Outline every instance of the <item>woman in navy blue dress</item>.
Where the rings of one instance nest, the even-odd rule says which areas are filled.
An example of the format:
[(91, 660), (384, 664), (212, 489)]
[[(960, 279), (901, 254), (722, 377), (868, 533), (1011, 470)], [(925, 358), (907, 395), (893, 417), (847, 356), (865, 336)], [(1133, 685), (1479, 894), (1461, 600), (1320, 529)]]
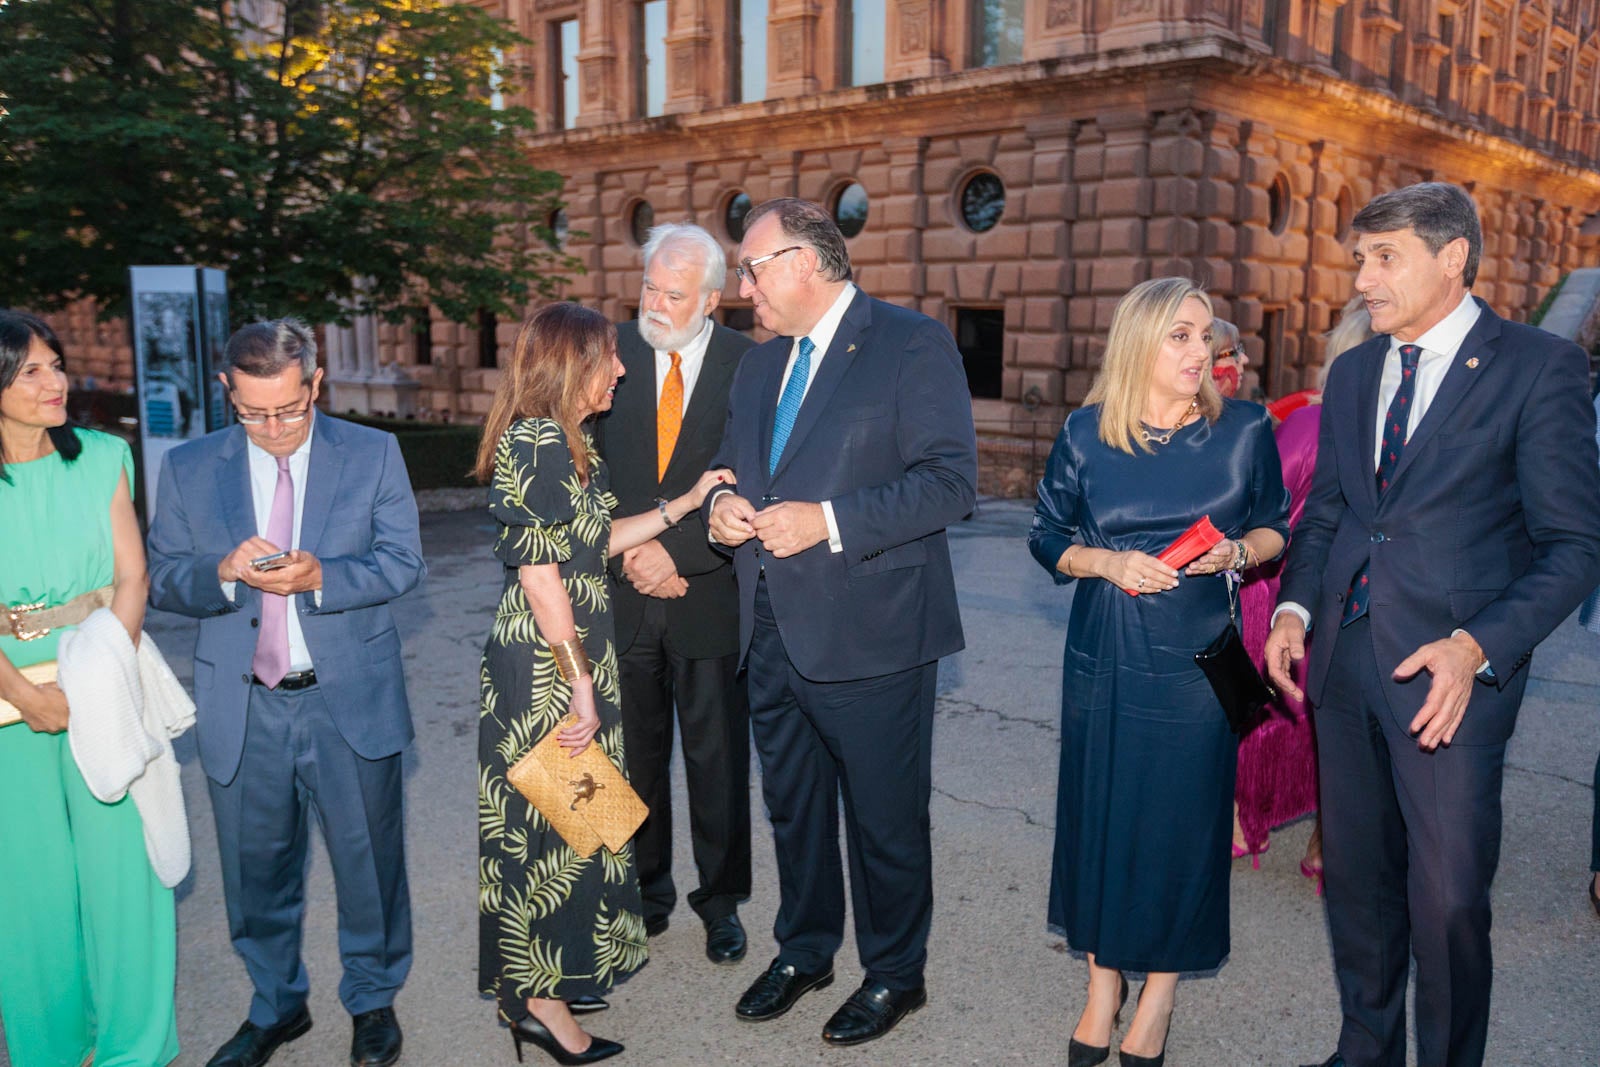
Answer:
[[(1163, 278), (1142, 283), (1122, 298), (1113, 317), (1102, 368), (1084, 407), (1070, 414), (1052, 450), (1029, 538), (1030, 550), (1059, 584), (1076, 581), (1064, 658), (1062, 748), (1049, 920), (1089, 962), (1089, 998), (1069, 1046), (1069, 1067), (1085, 1067), (1105, 1061), (1127, 987), (1124, 971), (1147, 973), (1137, 1009), (1119, 1049), (1119, 1061), (1130, 1066), (1162, 1063), (1179, 972), (1215, 970), (1229, 952), (1229, 861), (1237, 743), (1221, 707), (1193, 659), (1229, 622), (1229, 592), (1222, 573), (1276, 557), (1286, 544), (1288, 504), (1270, 419), (1262, 406), (1221, 398), (1209, 369), (1210, 300), (1187, 279)], [(1158, 553), (1204, 515), (1226, 538), (1180, 573), (1155, 558)]]

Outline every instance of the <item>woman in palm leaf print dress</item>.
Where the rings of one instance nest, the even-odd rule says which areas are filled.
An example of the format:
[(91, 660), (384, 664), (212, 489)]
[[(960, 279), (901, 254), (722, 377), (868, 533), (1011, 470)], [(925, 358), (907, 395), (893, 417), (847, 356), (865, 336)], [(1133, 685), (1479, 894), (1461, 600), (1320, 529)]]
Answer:
[[(480, 993), (495, 998), (518, 1046), (530, 1040), (562, 1062), (592, 1062), (622, 1051), (621, 1046), (584, 1033), (566, 1002), (602, 994), (645, 963), (647, 948), (632, 848), (580, 858), (506, 779), (506, 770), (552, 729), (559, 729), (559, 744), (574, 756), (593, 741), (624, 770), (612, 618), (604, 582), (605, 558), (652, 539), (700, 505), (708, 487), (730, 476), (706, 474), (694, 490), (649, 513), (613, 521), (607, 473), (581, 424), (608, 408), (623, 367), (616, 357), (615, 329), (602, 315), (574, 304), (560, 303), (544, 307), (521, 327), (490, 411), (475, 470), (480, 480), (491, 481), (490, 510), (500, 526), (493, 551), (505, 565), (505, 582), (482, 662), (479, 764), (480, 882)], [(579, 660), (569, 683), (552, 649), (575, 639), (590, 662)]]

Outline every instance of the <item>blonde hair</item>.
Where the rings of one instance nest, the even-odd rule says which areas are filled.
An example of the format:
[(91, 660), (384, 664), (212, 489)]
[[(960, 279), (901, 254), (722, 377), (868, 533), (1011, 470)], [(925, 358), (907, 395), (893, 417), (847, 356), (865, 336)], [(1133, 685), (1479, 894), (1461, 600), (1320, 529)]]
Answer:
[(1350, 299), (1343, 308), (1340, 319), (1324, 336), (1326, 343), (1323, 362), (1318, 374), (1318, 390), (1324, 389), (1331, 365), (1338, 356), (1375, 336), (1371, 323), (1371, 318), (1363, 296), (1358, 294)]
[(614, 327), (601, 313), (566, 301), (545, 306), (523, 323), (513, 343), (510, 361), (501, 377), (485, 424), (473, 473), (481, 483), (493, 477), (497, 445), (515, 419), (540, 417), (553, 419), (561, 425), (580, 480), (588, 478), (589, 456), (581, 426), (587, 415), (588, 394), (600, 373), (608, 367), (616, 346)]
[[(1139, 433), (1158, 353), (1184, 301), (1192, 297), (1199, 300), (1210, 314), (1214, 308), (1208, 295), (1188, 278), (1169, 277), (1148, 280), (1134, 287), (1119, 302), (1113, 314), (1102, 365), (1084, 404), (1100, 404), (1099, 435), (1101, 442), (1132, 455), (1136, 448), (1148, 453), (1154, 451)], [(1214, 423), (1222, 412), (1222, 398), (1209, 373), (1203, 373), (1197, 398), (1199, 414)]]

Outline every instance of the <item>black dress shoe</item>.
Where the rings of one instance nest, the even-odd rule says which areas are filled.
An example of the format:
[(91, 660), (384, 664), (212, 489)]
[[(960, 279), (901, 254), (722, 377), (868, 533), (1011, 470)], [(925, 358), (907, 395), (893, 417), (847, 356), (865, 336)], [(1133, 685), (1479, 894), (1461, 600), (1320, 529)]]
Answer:
[(1335, 1052), (1332, 1056), (1318, 1064), (1301, 1065), (1303, 1067), (1345, 1067), (1345, 1062), (1340, 1053)]
[(665, 915), (647, 917), (644, 922), (647, 937), (654, 938), (666, 932), (669, 926), (669, 918)]
[(531, 1015), (509, 1024), (518, 1063), (523, 1062), (522, 1047), (524, 1040), (540, 1048), (560, 1065), (579, 1065), (592, 1063), (612, 1057), (624, 1051), (623, 1045), (590, 1034), (590, 1044), (584, 1051), (576, 1053), (566, 1050), (546, 1027)]
[(923, 1007), (927, 1000), (924, 986), (903, 990), (893, 990), (869, 978), (833, 1015), (825, 1025), (822, 1036), (827, 1043), (837, 1046), (855, 1045), (878, 1038), (889, 1032), (906, 1015)]
[(566, 1002), (570, 1012), (575, 1015), (590, 1014), (609, 1009), (609, 1003), (601, 997), (593, 995), (587, 995), (570, 999)]
[(351, 1067), (389, 1067), (401, 1058), (402, 1034), (392, 1007), (383, 1007), (353, 1016), (353, 1032), (350, 1056)]
[(802, 995), (810, 991), (827, 987), (833, 980), (833, 970), (814, 973), (799, 972), (794, 966), (775, 959), (768, 969), (743, 994), (736, 1007), (736, 1016), (745, 1021), (758, 1022), (776, 1018), (786, 1013)]
[(207, 1063), (207, 1067), (260, 1067), (268, 1062), (279, 1046), (294, 1040), (308, 1032), (313, 1024), (308, 1010), (303, 1004), (298, 1012), (274, 1026), (263, 1028), (247, 1020), (228, 1041), (223, 1044)]
[(745, 956), (747, 947), (746, 933), (736, 913), (710, 920), (706, 924), (706, 955), (711, 962), (720, 964), (737, 962)]
[(1589, 888), (1589, 896), (1597, 916), (1600, 916), (1600, 890), (1600, 873), (1592, 876)]

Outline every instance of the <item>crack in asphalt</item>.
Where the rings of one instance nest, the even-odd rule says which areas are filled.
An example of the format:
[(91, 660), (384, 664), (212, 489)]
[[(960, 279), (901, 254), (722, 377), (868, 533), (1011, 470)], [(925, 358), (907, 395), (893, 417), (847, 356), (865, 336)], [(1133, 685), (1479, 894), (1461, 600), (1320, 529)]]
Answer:
[(960, 797), (936, 786), (932, 788), (933, 793), (960, 805), (978, 807), (984, 810), (1017, 815), (1021, 817), (1026, 825), (1053, 830), (1054, 824), (1037, 820), (1025, 809), (1013, 806), (994, 804), (975, 799)]
[(1018, 724), (1040, 729), (1053, 736), (1059, 737), (1059, 728), (1055, 724), (1021, 716), (1009, 714), (1000, 710), (983, 706), (974, 702), (941, 696), (936, 702), (936, 711), (964, 717), (983, 715), (993, 716), (1002, 724)]

